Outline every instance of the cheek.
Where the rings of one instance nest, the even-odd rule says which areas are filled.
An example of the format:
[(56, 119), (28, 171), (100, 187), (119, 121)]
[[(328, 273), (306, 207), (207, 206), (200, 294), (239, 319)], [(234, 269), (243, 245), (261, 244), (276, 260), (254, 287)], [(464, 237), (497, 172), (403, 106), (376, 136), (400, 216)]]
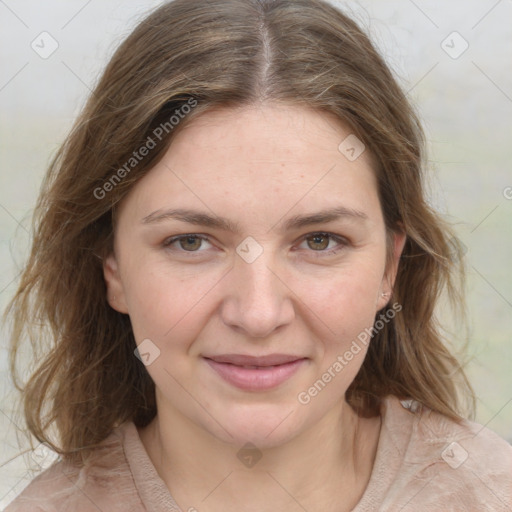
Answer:
[(377, 300), (381, 283), (383, 269), (377, 268), (373, 265), (362, 265), (344, 268), (331, 272), (327, 275), (320, 278), (310, 278), (297, 280), (301, 290), (300, 294), (311, 308), (326, 325), (343, 338), (345, 334), (353, 334), (354, 329), (364, 327), (372, 323), (376, 312)]
[(302, 284), (301, 295), (308, 298), (306, 304), (314, 314), (309, 314), (311, 330), (315, 332), (317, 339), (322, 341), (317, 346), (316, 354), (319, 362), (319, 378), (334, 382), (325, 397), (329, 395), (334, 399), (346, 390), (361, 367), (369, 345), (376, 312), (376, 302), (381, 283), (383, 268), (375, 266), (375, 261), (379, 261), (376, 254), (375, 259), (370, 257), (360, 260), (359, 264), (349, 266), (321, 279), (309, 279)]
[(173, 340), (172, 346), (189, 343), (193, 336), (199, 332), (202, 325), (201, 319), (207, 315), (208, 301), (208, 295), (222, 276), (212, 275), (202, 273), (200, 279), (195, 271), (185, 273), (176, 271), (170, 267), (168, 262), (155, 259), (147, 258), (144, 263), (134, 261), (126, 266), (127, 274), (131, 276), (126, 282), (125, 290), (132, 325), (136, 341), (148, 338), (154, 340), (162, 350), (169, 348), (169, 340)]

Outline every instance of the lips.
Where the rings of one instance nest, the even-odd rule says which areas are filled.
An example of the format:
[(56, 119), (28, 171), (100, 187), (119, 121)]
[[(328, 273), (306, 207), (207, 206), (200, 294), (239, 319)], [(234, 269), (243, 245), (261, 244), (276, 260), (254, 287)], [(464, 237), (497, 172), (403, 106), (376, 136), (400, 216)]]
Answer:
[(260, 367), (264, 367), (275, 366), (289, 363), (300, 359), (304, 359), (304, 357), (292, 355), (280, 354), (272, 354), (261, 356), (253, 356), (237, 354), (223, 354), (225, 355), (211, 356), (207, 357), (207, 358), (219, 363), (229, 363), (237, 366)]
[(234, 386), (245, 391), (262, 391), (271, 389), (278, 386), (287, 380), (302, 366), (306, 363), (307, 359), (299, 356), (280, 354), (272, 354), (258, 357), (238, 354), (225, 354), (223, 355), (205, 357), (205, 360), (212, 369), (225, 381)]

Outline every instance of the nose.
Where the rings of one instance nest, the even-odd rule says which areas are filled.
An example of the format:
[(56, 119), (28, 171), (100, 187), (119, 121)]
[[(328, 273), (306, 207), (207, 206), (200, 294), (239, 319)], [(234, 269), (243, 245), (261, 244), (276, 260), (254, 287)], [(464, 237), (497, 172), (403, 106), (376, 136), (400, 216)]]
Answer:
[(229, 280), (225, 284), (227, 291), (221, 307), (221, 316), (224, 323), (232, 328), (244, 333), (247, 337), (262, 338), (267, 337), (278, 328), (291, 323), (295, 315), (292, 299), (292, 293), (276, 270), (272, 270), (270, 259), (265, 252), (250, 264), (237, 256), (233, 269), (229, 274)]

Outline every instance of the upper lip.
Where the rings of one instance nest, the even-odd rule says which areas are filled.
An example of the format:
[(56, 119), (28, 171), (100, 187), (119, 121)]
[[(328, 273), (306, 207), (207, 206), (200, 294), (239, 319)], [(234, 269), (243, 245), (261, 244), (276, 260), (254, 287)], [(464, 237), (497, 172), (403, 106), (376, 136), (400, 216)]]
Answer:
[(262, 367), (279, 365), (288, 363), (305, 358), (301, 356), (281, 354), (272, 354), (261, 356), (254, 356), (238, 354), (223, 354), (221, 355), (204, 356), (207, 358), (219, 363), (227, 363), (239, 366), (257, 366)]

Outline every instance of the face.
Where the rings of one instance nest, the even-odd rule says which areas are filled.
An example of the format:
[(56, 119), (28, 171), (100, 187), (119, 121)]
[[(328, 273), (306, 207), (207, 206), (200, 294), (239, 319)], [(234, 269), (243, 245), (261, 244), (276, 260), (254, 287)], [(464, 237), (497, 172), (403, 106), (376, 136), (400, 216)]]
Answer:
[(393, 263), (386, 267), (386, 232), (369, 152), (349, 160), (337, 147), (352, 132), (326, 114), (300, 107), (267, 105), (262, 107), (209, 110), (178, 133), (163, 159), (138, 182), (122, 202), (115, 231), (115, 249), (104, 265), (109, 301), (113, 308), (130, 316), (136, 340), (157, 389), (158, 414), (201, 429), (228, 443), (244, 443), (249, 440), (261, 447), (281, 444), (305, 431), (343, 403), (345, 393), (362, 364), (368, 346), (360, 342), (351, 349), (361, 333), (373, 326), (376, 312), (388, 302), (381, 294), (390, 292), (404, 238), (395, 234)]

